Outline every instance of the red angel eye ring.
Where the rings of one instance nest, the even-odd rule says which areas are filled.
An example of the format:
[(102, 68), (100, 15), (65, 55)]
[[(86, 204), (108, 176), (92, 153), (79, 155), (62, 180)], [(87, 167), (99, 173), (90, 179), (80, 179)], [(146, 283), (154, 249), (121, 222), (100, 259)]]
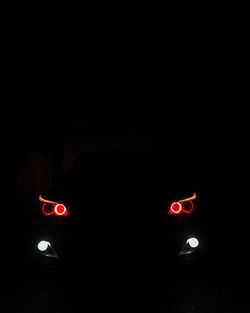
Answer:
[(191, 214), (194, 208), (194, 205), (192, 201), (186, 201), (188, 202), (183, 202), (184, 206), (183, 204), (183, 212), (189, 214)]
[(173, 202), (170, 208), (170, 214), (180, 214), (182, 210), (182, 204), (179, 202)]
[(54, 214), (53, 205), (52, 203), (45, 203), (47, 202), (43, 203), (42, 207), (42, 211), (43, 215), (48, 216), (52, 215)]
[(54, 210), (55, 214), (60, 216), (68, 214), (67, 213), (67, 208), (62, 204), (56, 204), (54, 208)]

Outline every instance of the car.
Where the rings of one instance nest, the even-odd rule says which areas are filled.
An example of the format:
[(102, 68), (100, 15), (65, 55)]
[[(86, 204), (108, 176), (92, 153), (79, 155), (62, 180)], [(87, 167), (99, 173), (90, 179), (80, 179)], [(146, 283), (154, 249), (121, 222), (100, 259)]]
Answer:
[(205, 192), (202, 188), (202, 181), (199, 176), (199, 165), (196, 170), (188, 163), (178, 164), (177, 157), (173, 158), (158, 152), (132, 149), (113, 149), (87, 152), (80, 156), (65, 174), (64, 178), (57, 190), (47, 190), (37, 198), (37, 208), (33, 211), (32, 236), (30, 251), (33, 266), (41, 272), (48, 271), (51, 275), (55, 272), (70, 276), (82, 274), (90, 277), (106, 275), (114, 277), (119, 276), (127, 279), (132, 276), (144, 277), (146, 272), (148, 277), (155, 277), (163, 275), (167, 266), (190, 266), (199, 263), (205, 253), (205, 231), (203, 218), (205, 203)]

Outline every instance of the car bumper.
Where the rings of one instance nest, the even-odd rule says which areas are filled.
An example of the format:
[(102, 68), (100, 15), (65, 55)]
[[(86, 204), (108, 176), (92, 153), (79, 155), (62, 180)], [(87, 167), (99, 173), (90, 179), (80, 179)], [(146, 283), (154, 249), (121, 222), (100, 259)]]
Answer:
[[(31, 257), (33, 261), (34, 268), (39, 270), (40, 273), (47, 273), (52, 274), (63, 271), (64, 275), (74, 275), (75, 272), (91, 275), (100, 275), (113, 272), (122, 275), (128, 276), (132, 273), (139, 275), (169, 275), (169, 268), (189, 266), (198, 262), (202, 258), (204, 250), (204, 243), (206, 240), (199, 227), (194, 226), (182, 227), (170, 229), (166, 233), (154, 232), (138, 232), (132, 237), (121, 236), (107, 237), (102, 232), (79, 232), (75, 227), (65, 230), (65, 227), (54, 227), (50, 230), (46, 227), (36, 230), (33, 235), (32, 247), (30, 247)], [(49, 241), (50, 245), (49, 250), (41, 251), (38, 248), (38, 243), (43, 240)], [(197, 238), (199, 245), (192, 248), (188, 242), (189, 238)]]

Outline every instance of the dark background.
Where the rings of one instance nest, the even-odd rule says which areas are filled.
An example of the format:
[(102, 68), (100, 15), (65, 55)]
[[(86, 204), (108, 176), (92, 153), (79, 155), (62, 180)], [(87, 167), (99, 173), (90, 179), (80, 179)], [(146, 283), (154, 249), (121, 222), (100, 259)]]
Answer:
[[(176, 280), (176, 294), (182, 287), (183, 303), (187, 309), (199, 310), (205, 301), (209, 307), (219, 307), (213, 302), (221, 295), (226, 302), (232, 294), (239, 300), (231, 300), (239, 312), (241, 298), (236, 287), (246, 281), (240, 277), (248, 277), (247, 258), (249, 212), (248, 207), (248, 115), (247, 93), (248, 82), (242, 65), (238, 63), (238, 57), (232, 58), (206, 43), (193, 50), (185, 49), (185, 44), (176, 51), (171, 47), (166, 51), (160, 47), (161, 57), (147, 55), (144, 49), (139, 51), (135, 48), (127, 49), (120, 57), (115, 50), (110, 54), (98, 53), (97, 48), (91, 58), (86, 55), (76, 61), (74, 55), (69, 57), (40, 53), (37, 58), (32, 51), (23, 57), (19, 54), (17, 61), (15, 52), (6, 73), (2, 87), (1, 124), (1, 144), (3, 219), (1, 234), (10, 238), (18, 238), (20, 231), (26, 229), (25, 218), (31, 210), (38, 209), (37, 196), (44, 189), (55, 186), (79, 153), (99, 148), (122, 147), (151, 150), (170, 150), (178, 152), (180, 148), (191, 161), (194, 155), (202, 161), (204, 178), (212, 199), (210, 199), (212, 220), (220, 237), (219, 242), (222, 246), (222, 259), (226, 266), (228, 275), (226, 282), (219, 277), (200, 277)], [(55, 302), (46, 302), (48, 297), (54, 299), (54, 293), (38, 284), (33, 307), (41, 302), (48, 307), (53, 307)], [(28, 294), (21, 300), (30, 304), (29, 296), (33, 287), (26, 284)], [(213, 285), (222, 286), (215, 292), (211, 291)], [(229, 276), (238, 277), (237, 284)], [(193, 301), (187, 300), (190, 295)], [(177, 304), (180, 298), (176, 297)], [(227, 307), (234, 306), (229, 303)]]

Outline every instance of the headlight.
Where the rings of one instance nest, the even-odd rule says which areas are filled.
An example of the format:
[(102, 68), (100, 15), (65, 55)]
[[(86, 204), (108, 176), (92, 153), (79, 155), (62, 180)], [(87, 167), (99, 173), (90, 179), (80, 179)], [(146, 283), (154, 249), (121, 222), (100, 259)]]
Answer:
[(180, 200), (174, 201), (171, 205), (169, 209), (168, 214), (172, 215), (175, 214), (175, 215), (182, 214), (192, 214), (194, 207), (193, 199), (194, 200), (197, 198), (196, 193), (194, 193), (191, 197)]
[(41, 241), (40, 241), (37, 246), (39, 251), (43, 252), (47, 250), (50, 245), (51, 244), (47, 241), (43, 241), (45, 240)]
[(42, 198), (41, 194), (39, 197), (39, 200), (42, 204), (41, 211), (42, 209), (42, 214), (45, 216), (51, 216), (51, 215), (55, 216), (64, 217), (69, 215), (68, 210), (66, 206), (64, 204)]

